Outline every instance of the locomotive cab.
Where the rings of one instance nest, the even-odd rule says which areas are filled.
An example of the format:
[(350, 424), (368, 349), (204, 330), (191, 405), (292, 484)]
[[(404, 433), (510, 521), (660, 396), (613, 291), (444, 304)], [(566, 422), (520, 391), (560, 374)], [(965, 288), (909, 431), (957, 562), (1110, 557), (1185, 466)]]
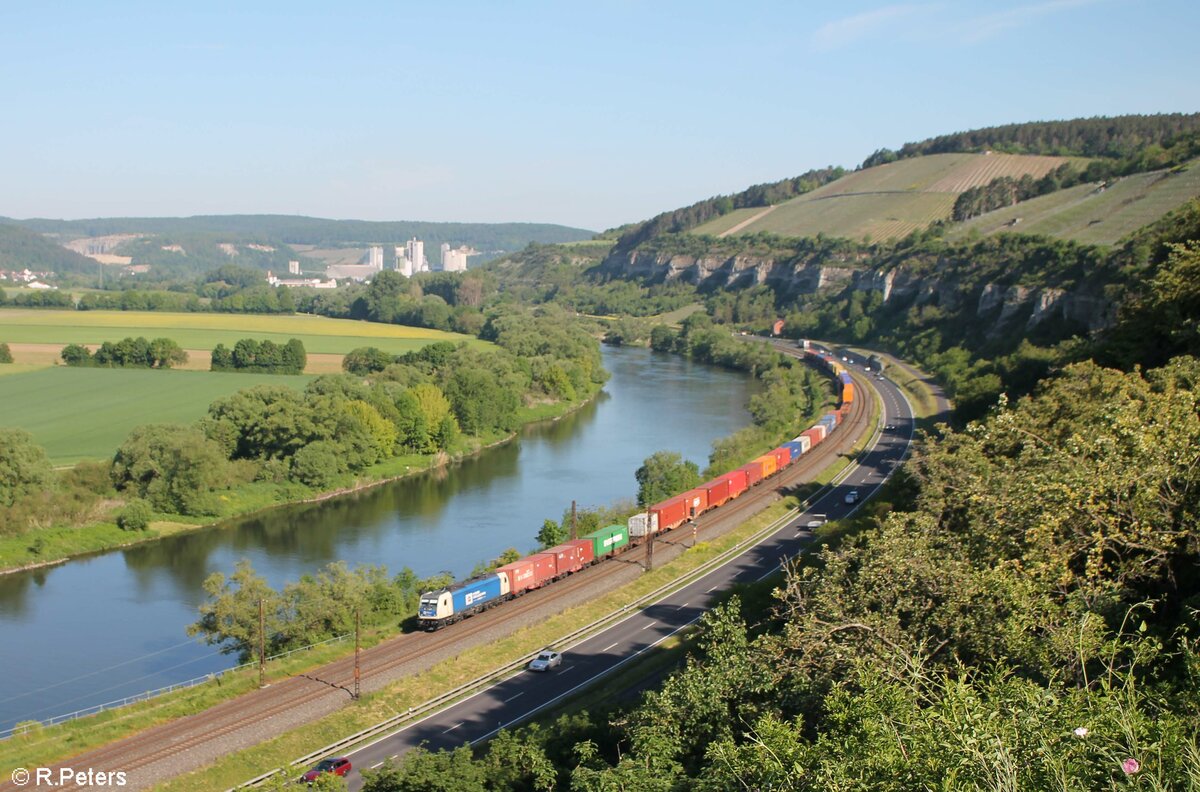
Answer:
[(451, 599), (451, 593), (447, 588), (438, 591), (428, 592), (421, 596), (418, 613), (419, 619), (423, 622), (438, 623), (454, 614)]

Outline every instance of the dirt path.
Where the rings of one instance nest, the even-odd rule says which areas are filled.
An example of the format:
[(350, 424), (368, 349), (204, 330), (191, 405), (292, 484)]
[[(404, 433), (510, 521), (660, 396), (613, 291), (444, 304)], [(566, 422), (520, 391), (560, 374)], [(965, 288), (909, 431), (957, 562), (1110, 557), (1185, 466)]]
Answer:
[(718, 235), (718, 238), (724, 238), (738, 232), (775, 210), (778, 205), (772, 205), (763, 210), (722, 233)]

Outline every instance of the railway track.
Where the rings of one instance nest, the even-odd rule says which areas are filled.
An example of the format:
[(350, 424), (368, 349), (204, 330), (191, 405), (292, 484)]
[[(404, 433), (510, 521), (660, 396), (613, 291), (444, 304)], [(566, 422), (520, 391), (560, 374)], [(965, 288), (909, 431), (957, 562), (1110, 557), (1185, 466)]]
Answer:
[[(169, 777), (201, 767), (230, 751), (229, 745), (247, 748), (335, 710), (350, 700), (348, 692), (353, 684), (354, 659), (352, 655), (327, 664), (302, 676), (294, 676), (192, 715), (158, 725), (111, 744), (66, 759), (50, 766), (54, 779), (61, 768), (125, 771), (129, 789), (145, 788)], [(594, 565), (544, 588), (526, 594), (435, 633), (405, 633), (362, 652), (360, 660), (362, 688), (367, 691), (385, 686), (403, 666), (412, 666), (411, 674), (429, 667), (442, 657), (495, 639), (496, 630), (508, 622), (520, 626), (531, 613), (546, 618), (561, 609), (561, 601), (583, 589), (609, 590), (631, 564), (645, 566), (646, 545), (638, 544), (611, 560)], [(708, 539), (721, 535), (785, 495), (783, 491), (809, 481), (839, 455), (850, 449), (866, 429), (870, 412), (865, 398), (857, 401), (838, 432), (784, 472), (755, 486), (751, 491), (696, 519), (698, 539)], [(691, 530), (682, 528), (658, 537), (656, 544), (680, 545), (690, 539)], [(22, 789), (6, 777), (0, 779), (0, 792)], [(307, 716), (297, 719), (296, 715), (302, 708)]]

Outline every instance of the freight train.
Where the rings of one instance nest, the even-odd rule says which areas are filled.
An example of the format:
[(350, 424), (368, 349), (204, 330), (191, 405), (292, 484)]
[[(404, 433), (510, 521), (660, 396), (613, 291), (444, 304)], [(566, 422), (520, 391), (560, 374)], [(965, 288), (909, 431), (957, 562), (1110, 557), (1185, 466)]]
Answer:
[(808, 362), (826, 371), (836, 380), (840, 406), (821, 417), (814, 425), (779, 447), (732, 471), (688, 491), (652, 505), (645, 511), (631, 516), (625, 525), (615, 524), (594, 531), (582, 537), (536, 553), (498, 568), (493, 572), (420, 595), (418, 620), (425, 629), (432, 631), (546, 585), (621, 552), (631, 545), (646, 541), (650, 535), (671, 530), (740, 496), (765, 480), (780, 473), (825, 440), (849, 414), (855, 398), (855, 384), (843, 365), (832, 356), (809, 349), (804, 355)]

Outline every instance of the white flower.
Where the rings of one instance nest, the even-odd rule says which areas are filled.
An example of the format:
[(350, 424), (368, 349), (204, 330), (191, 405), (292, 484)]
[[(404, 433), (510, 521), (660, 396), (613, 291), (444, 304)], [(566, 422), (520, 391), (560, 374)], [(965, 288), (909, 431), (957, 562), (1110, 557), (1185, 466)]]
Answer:
[(1074, 734), (1078, 737), (1082, 738), (1088, 736), (1089, 730), (1085, 727), (1079, 727), (1074, 730)]

